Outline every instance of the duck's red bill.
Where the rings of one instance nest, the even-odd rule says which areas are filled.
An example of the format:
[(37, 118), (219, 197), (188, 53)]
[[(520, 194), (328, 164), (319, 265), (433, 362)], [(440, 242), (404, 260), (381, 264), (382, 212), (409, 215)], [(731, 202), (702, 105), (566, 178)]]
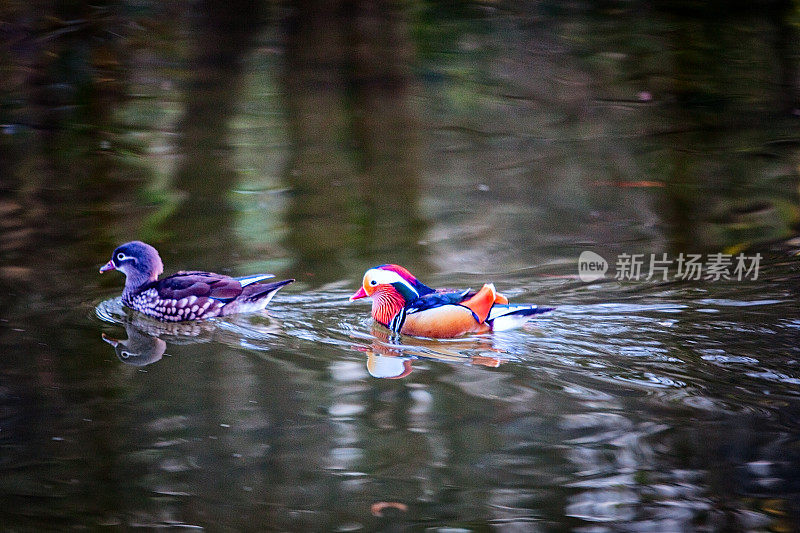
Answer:
[(369, 296), (366, 292), (363, 287), (349, 298), (350, 301), (353, 301), (357, 299), (363, 298)]
[(110, 261), (107, 263), (99, 269), (99, 272), (102, 273), (112, 270), (115, 270), (116, 268), (113, 263), (114, 262)]

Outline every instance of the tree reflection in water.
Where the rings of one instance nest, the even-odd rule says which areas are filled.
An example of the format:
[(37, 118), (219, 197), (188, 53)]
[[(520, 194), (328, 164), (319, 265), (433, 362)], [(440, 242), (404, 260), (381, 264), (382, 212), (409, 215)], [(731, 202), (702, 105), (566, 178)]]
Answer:
[[(239, 110), (246, 80), (245, 61), (256, 45), (256, 38), (266, 23), (265, 3), (252, 0), (238, 0), (230, 3), (205, 0), (198, 4), (191, 34), (188, 67), (189, 77), (183, 85), (183, 113), (176, 126), (179, 137), (176, 148), (179, 160), (171, 184), (177, 194), (176, 204), (166, 218), (160, 222), (157, 230), (163, 236), (164, 248), (193, 264), (200, 261), (218, 268), (227, 265), (236, 239), (233, 226), (236, 212), (229, 196), (239, 183), (239, 176), (234, 166), (231, 127)], [(187, 235), (200, 237), (204, 245), (201, 250)]]
[(346, 261), (352, 248), (356, 249), (361, 262), (373, 260), (384, 262), (387, 256), (398, 262), (412, 262), (419, 259), (419, 242), (423, 228), (418, 209), (419, 184), (417, 119), (413, 103), (414, 83), (410, 70), (412, 48), (407, 16), (401, 3), (364, 1), (357, 3), (314, 1), (296, 3), (286, 24), (287, 42), (285, 70), (283, 76), (290, 134), (290, 159), (285, 172), (285, 181), (292, 189), (286, 216), (288, 228), (287, 244), (301, 272), (309, 271), (330, 279), (339, 279), (353, 265)]

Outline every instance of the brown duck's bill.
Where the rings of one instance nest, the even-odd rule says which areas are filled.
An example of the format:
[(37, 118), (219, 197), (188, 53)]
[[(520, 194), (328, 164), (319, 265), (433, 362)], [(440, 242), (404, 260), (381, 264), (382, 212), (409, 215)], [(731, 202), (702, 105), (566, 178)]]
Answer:
[(102, 273), (112, 270), (116, 270), (116, 268), (112, 261), (108, 261), (108, 263), (107, 263), (99, 269), (99, 272)]

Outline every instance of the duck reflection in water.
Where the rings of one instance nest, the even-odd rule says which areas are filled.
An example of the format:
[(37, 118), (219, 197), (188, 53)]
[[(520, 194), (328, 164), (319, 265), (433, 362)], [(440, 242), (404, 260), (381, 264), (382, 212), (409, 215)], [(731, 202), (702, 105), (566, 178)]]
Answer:
[[(398, 336), (388, 334), (386, 329), (375, 325), (371, 331), (375, 339), (369, 346), (354, 346), (355, 349), (367, 354), (367, 370), (373, 377), (387, 379), (398, 379), (407, 377), (413, 370), (413, 360), (430, 360), (458, 364), (479, 365), (494, 368), (498, 367), (507, 360), (493, 345), (490, 338), (474, 337), (456, 341), (440, 341), (408, 337), (403, 337), (402, 344)], [(499, 355), (465, 355), (469, 351), (490, 351)]]
[(100, 335), (103, 340), (114, 347), (117, 357), (125, 364), (136, 366), (145, 366), (161, 360), (167, 348), (167, 342), (160, 337), (170, 338), (176, 344), (201, 343), (210, 341), (216, 327), (213, 322), (162, 323), (137, 315), (125, 319), (121, 324), (126, 329), (127, 339), (118, 339), (105, 334)]
[(206, 343), (212, 341), (239, 347), (245, 338), (251, 346), (270, 341), (282, 330), (279, 324), (271, 317), (264, 315), (237, 315), (227, 320), (211, 319), (213, 320), (170, 323), (159, 322), (138, 313), (126, 313), (120, 304), (119, 309), (112, 306), (114, 313), (104, 312), (100, 313), (103, 319), (125, 329), (128, 338), (122, 339), (102, 333), (101, 338), (113, 347), (119, 360), (126, 364), (136, 366), (146, 366), (161, 360), (169, 345), (190, 345)]
[(101, 336), (104, 341), (113, 346), (116, 354), (119, 360), (126, 364), (134, 366), (145, 366), (161, 360), (167, 348), (167, 343), (160, 338), (147, 334), (129, 324), (125, 327), (128, 339), (116, 339), (109, 336), (104, 333)]

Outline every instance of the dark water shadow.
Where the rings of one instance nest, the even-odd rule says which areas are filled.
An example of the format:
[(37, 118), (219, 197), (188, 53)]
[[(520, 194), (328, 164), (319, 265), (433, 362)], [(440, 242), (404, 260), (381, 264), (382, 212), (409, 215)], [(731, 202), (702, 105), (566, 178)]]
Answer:
[[(0, 284), (25, 288), (15, 294), (42, 294), (49, 299), (74, 298), (74, 283), (66, 273), (91, 268), (100, 249), (115, 240), (115, 229), (128, 226), (140, 214), (127, 208), (128, 199), (152, 178), (150, 170), (136, 157), (141, 147), (128, 144), (120, 133), (114, 114), (126, 103), (129, 88), (126, 20), (115, 3), (97, 7), (70, 2), (50, 5), (9, 4), (0, 9), (5, 21), (2, 31), (7, 38), (0, 47), (0, 65), (5, 73), (0, 88), (0, 121), (5, 125), (0, 140), (0, 207), (3, 221), (0, 225)], [(5, 297), (2, 306), (11, 305)]]

